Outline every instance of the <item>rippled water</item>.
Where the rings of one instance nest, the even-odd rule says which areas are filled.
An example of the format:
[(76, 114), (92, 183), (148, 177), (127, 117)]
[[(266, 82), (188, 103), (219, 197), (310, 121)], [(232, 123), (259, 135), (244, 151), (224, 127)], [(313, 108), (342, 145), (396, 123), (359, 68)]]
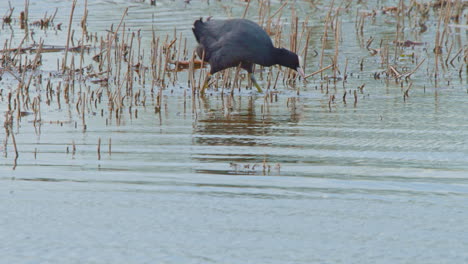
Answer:
[[(437, 83), (427, 79), (429, 66), (425, 65), (413, 76), (414, 83), (405, 101), (402, 88), (393, 81), (375, 80), (371, 74), (381, 66), (355, 39), (353, 8), (343, 19), (345, 44), (341, 48), (343, 55), (350, 60), (347, 91), (366, 83), (356, 105), (350, 91), (344, 104), (342, 83), (327, 90), (314, 80), (300, 88), (300, 94), (281, 85), (277, 100), (270, 101), (246, 92), (229, 97), (216, 92), (204, 99), (187, 97), (183, 83), (165, 91), (161, 113), (156, 115), (153, 106), (137, 106), (138, 116), (126, 114), (122, 124), (106, 123), (107, 115), (87, 115), (87, 131), (75, 126), (81, 120), (70, 111), (44, 107), (40, 134), (33, 127), (34, 116), (25, 116), (15, 129), (20, 158), (15, 169), (13, 146), (0, 147), (9, 156), (0, 158), (0, 252), (4, 263), (463, 263), (468, 262), (468, 205), (468, 149), (466, 73), (460, 81), (456, 68)], [(158, 1), (157, 7), (134, 1), (92, 1), (89, 5), (89, 28), (98, 33), (118, 23), (125, 7), (130, 7), (126, 22), (130, 28), (141, 29), (145, 40), (150, 39), (152, 24), (159, 34), (173, 33), (174, 27), (187, 37), (192, 48), (191, 25), (194, 19), (209, 15), (217, 17), (241, 16), (245, 4), (240, 1), (193, 1), (188, 5), (181, 1)], [(59, 1), (32, 1), (30, 16), (37, 19), (58, 7), (57, 23), (67, 23), (71, 3)], [(313, 10), (307, 3), (298, 1), (301, 14), (321, 25), (328, 2)], [(369, 25), (366, 33), (382, 37), (393, 34), (394, 25), (378, 21)], [(419, 37), (431, 44), (408, 51), (423, 53), (432, 48), (433, 30)], [(51, 44), (64, 44), (63, 32), (47, 32)], [(14, 40), (22, 40), (21, 30), (14, 28)], [(16, 86), (2, 80), (3, 92)], [(358, 62), (363, 57), (367, 58), (364, 69), (360, 72)], [(76, 24), (81, 18), (83, 4), (77, 7)], [(317, 32), (311, 47), (320, 45), (320, 36)], [(44, 67), (54, 69), (56, 59), (52, 58)], [(101, 138), (101, 161), (97, 157), (97, 143)], [(23, 1), (12, 1), (17, 10), (22, 10)], [(311, 63), (307, 72), (318, 70), (317, 63)], [(378, 7), (396, 5), (391, 1), (383, 1)], [(0, 101), (0, 110), (6, 111), (6, 101)], [(466, 33), (461, 31), (462, 43), (466, 43)], [(334, 102), (329, 102), (331, 93), (336, 95)], [(9, 5), (1, 2), (1, 11)], [(282, 4), (272, 0), (274, 7)], [(436, 21), (428, 24), (435, 27)]]

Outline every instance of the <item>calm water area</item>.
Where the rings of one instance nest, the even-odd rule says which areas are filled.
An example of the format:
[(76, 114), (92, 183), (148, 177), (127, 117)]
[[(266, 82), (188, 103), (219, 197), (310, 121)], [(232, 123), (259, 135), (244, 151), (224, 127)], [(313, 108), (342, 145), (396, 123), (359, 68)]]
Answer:
[[(279, 80), (273, 101), (251, 90), (237, 91), (233, 94), (210, 90), (204, 99), (192, 97), (185, 72), (181, 72), (177, 83), (162, 90), (162, 108), (157, 114), (150, 93), (150, 85), (134, 85), (148, 95), (147, 105), (134, 105), (131, 114), (126, 109), (121, 122), (109, 121), (106, 102), (85, 112), (86, 130), (75, 107), (76, 100), (68, 105), (46, 104), (43, 89), (30, 88), (42, 96), (40, 127), (35, 125), (33, 114), (27, 114), (12, 125), (19, 155), (15, 165), (14, 147), (2, 124), (0, 130), (0, 263), (426, 263), (468, 263), (468, 86), (465, 62), (459, 59), (440, 69), (438, 80), (434, 79), (434, 44), (438, 23), (437, 11), (431, 9), (424, 33), (407, 21), (404, 39), (423, 44), (403, 48), (401, 55), (391, 60), (405, 72), (415, 69), (419, 61), (425, 60), (410, 78), (412, 85), (405, 96), (410, 82), (375, 77), (375, 73), (387, 71), (379, 55), (372, 56), (364, 44), (371, 36), (375, 39), (371, 46), (379, 50), (381, 41), (387, 43), (393, 57), (396, 37), (396, 18), (378, 10), (399, 5), (397, 1), (336, 1), (334, 8), (342, 8), (339, 21), (341, 28), (338, 59), (341, 75), (347, 60), (347, 81), (327, 81), (316, 75), (292, 88)], [(242, 17), (247, 4), (243, 1), (157, 1), (154, 7), (147, 1), (99, 0), (88, 2), (88, 30), (101, 36), (118, 25), (126, 8), (125, 27), (130, 32), (140, 31), (142, 49), (148, 59), (151, 36), (183, 36), (190, 52), (197, 46), (191, 30), (194, 19), (211, 16), (215, 19)], [(288, 1), (280, 20), (287, 32), (293, 5), (300, 22), (308, 21), (311, 32), (306, 75), (318, 70), (324, 24), (331, 1)], [(31, 27), (36, 43), (41, 39), (48, 45), (65, 46), (72, 1), (41, 0), (29, 2), (29, 23), (57, 12), (54, 24), (62, 23), (62, 30)], [(4, 24), (0, 32), (0, 43), (11, 42), (18, 46), (25, 34), (19, 25), (19, 14), (24, 8), (24, 1), (12, 0), (10, 5), (15, 8), (11, 26)], [(443, 59), (452, 45), (450, 59), (460, 50), (467, 52), (467, 28), (454, 26), (446, 34), (450, 44), (444, 48)], [(8, 93), (16, 90), (18, 83), (12, 74), (2, 70), (0, 109), (0, 123), (4, 124)], [(57, 71), (57, 60), (65, 54), (61, 52), (44, 53), (41, 69), (45, 77)], [(84, 1), (78, 1), (73, 20), (74, 38), (81, 39), (80, 23), (84, 12)], [(377, 10), (376, 18), (366, 18), (362, 36), (356, 30), (357, 13)], [(326, 45), (323, 68), (329, 64), (335, 53), (335, 42)], [(252, 1), (246, 17), (258, 22), (259, 1)], [(1, 16), (9, 11), (9, 1), (0, 1)], [(282, 1), (271, 1), (272, 13), (282, 6)], [(85, 63), (92, 64), (96, 49), (90, 50)], [(97, 90), (101, 85), (88, 82), (89, 89)], [(30, 37), (23, 46), (33, 45)], [(97, 150), (99, 140), (101, 144), (99, 160)], [(418, 57), (418, 62), (412, 62), (410, 56)], [(55, 85), (62, 77), (51, 79)], [(258, 76), (261, 86), (267, 83)], [(467, 20), (465, 11), (461, 24)], [(346, 91), (346, 103), (341, 99)]]

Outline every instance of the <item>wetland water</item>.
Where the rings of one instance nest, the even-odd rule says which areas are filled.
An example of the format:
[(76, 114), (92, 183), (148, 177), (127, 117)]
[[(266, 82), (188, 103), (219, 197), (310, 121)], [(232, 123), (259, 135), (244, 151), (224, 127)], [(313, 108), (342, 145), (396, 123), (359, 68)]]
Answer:
[[(155, 111), (156, 100), (151, 94), (151, 85), (135, 82), (133, 89), (147, 96), (147, 103), (132, 105), (127, 97), (122, 118), (112, 120), (106, 95), (100, 104), (84, 106), (85, 112), (78, 112), (78, 83), (68, 105), (63, 98), (59, 108), (56, 98), (47, 104), (45, 88), (48, 79), (56, 86), (66, 78), (57, 73), (57, 62), (65, 52), (44, 53), (40, 70), (46, 81), (31, 84), (31, 101), (40, 95), (40, 120), (29, 108), (19, 122), (15, 118), (12, 126), (19, 154), (15, 167), (15, 153), (10, 136), (5, 146), (6, 130), (1, 128), (0, 189), (0, 263), (464, 263), (468, 262), (468, 181), (467, 78), (463, 56), (466, 51), (467, 35), (465, 29), (451, 25), (446, 33), (448, 47), (443, 47), (443, 59), (451, 49), (450, 59), (461, 49), (461, 59), (439, 69), (438, 82), (434, 81), (434, 42), (440, 11), (431, 9), (424, 21), (427, 31), (411, 26), (418, 23), (406, 17), (404, 35), (398, 38), (423, 44), (400, 48), (391, 64), (406, 72), (416, 68), (420, 61), (425, 60), (408, 82), (375, 77), (375, 73), (386, 72), (387, 66), (379, 55), (372, 56), (365, 43), (371, 36), (375, 39), (370, 48), (381, 51), (388, 47), (390, 57), (394, 56), (397, 18), (378, 10), (398, 5), (398, 1), (363, 1), (359, 4), (343, 1), (339, 22), (342, 27), (338, 58), (342, 77), (347, 59), (347, 81), (326, 81), (324, 77), (334, 75), (330, 71), (310, 77), (307, 85), (298, 80), (296, 89), (279, 81), (275, 93), (269, 98), (244, 89), (233, 94), (210, 90), (205, 99), (192, 95), (186, 72), (178, 73), (179, 81), (160, 92), (160, 111)], [(190, 27), (195, 19), (212, 15), (216, 18), (241, 17), (247, 4), (242, 1), (158, 1), (156, 7), (135, 1), (89, 1), (88, 31), (104, 37), (113, 24), (115, 29), (127, 7), (125, 30), (141, 33), (141, 46), (148, 60), (152, 34), (162, 37), (176, 35), (187, 39), (188, 51), (196, 46)], [(291, 1), (283, 11), (281, 22), (286, 30), (290, 28), (293, 2), (300, 22), (308, 20), (311, 36), (306, 74), (320, 69), (318, 61), (322, 47), (323, 25), (331, 2)], [(51, 14), (59, 8), (53, 24), (62, 23), (62, 30), (29, 26), (36, 42), (44, 39), (44, 45), (66, 46), (70, 1), (30, 1), (29, 24)], [(18, 22), (25, 1), (12, 1), (14, 22), (1, 28), (0, 43), (11, 42), (17, 47), (25, 35)], [(5, 124), (9, 92), (15, 96), (18, 83), (12, 71), (2, 71), (0, 111), (0, 123)], [(75, 45), (82, 36), (80, 24), (85, 5), (80, 1), (75, 11), (73, 23)], [(366, 17), (362, 36), (355, 27), (360, 13), (377, 9), (376, 17)], [(328, 66), (335, 53), (333, 38), (326, 46), (323, 67)], [(246, 17), (257, 21), (259, 5), (252, 2)], [(86, 81), (82, 89), (89, 93), (103, 89), (101, 85)], [(86, 64), (98, 64), (89, 59), (97, 54), (99, 45), (84, 54)], [(283, 5), (278, 1), (271, 1), (271, 14)], [(8, 1), (0, 2), (1, 15), (8, 12)], [(34, 40), (28, 39), (23, 46), (31, 46)], [(100, 161), (96, 150), (101, 140)], [(35, 53), (22, 55), (34, 60)], [(261, 86), (268, 82), (258, 76)], [(347, 90), (346, 104), (341, 99)], [(80, 55), (70, 54), (77, 62)], [(461, 21), (466, 24), (466, 11)]]

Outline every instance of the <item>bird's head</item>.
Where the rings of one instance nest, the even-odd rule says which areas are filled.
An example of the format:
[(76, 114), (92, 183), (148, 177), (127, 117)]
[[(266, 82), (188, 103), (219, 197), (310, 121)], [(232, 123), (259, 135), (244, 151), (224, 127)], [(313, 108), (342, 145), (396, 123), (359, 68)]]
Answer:
[(276, 56), (276, 60), (277, 64), (290, 68), (297, 71), (305, 80), (305, 75), (302, 66), (302, 60), (300, 56), (299, 56), (295, 53), (283, 48), (278, 48), (277, 51)]

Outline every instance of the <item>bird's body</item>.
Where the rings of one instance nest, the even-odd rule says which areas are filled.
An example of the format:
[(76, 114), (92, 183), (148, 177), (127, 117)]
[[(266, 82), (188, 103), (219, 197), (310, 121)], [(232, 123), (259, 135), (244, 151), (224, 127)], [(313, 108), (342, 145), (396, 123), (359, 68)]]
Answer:
[[(232, 67), (239, 66), (249, 72), (252, 80), (260, 93), (261, 89), (256, 82), (253, 76), (253, 65), (258, 64), (264, 66), (270, 66), (278, 64), (297, 70), (303, 75), (302, 70), (299, 65), (299, 60), (296, 54), (285, 49), (275, 48), (268, 34), (256, 23), (246, 19), (213, 20), (211, 19), (204, 22), (201, 19), (194, 22), (193, 32), (198, 43), (197, 52), (198, 56), (208, 62), (211, 66), (210, 74)], [(202, 94), (208, 83), (206, 83), (202, 90)]]
[[(265, 31), (255, 23), (249, 20), (243, 19), (232, 19), (230, 20), (211, 20), (204, 22), (197, 20), (194, 25), (194, 33), (199, 44), (197, 51), (198, 56), (202, 57), (204, 52), (205, 60), (209, 62), (212, 66), (211, 71), (212, 74), (224, 69), (238, 66), (240, 62), (244, 68), (253, 63), (265, 66), (270, 66), (274, 64), (272, 57), (266, 56), (271, 53), (274, 48), (272, 41)], [(217, 33), (222, 31), (222, 34)]]

